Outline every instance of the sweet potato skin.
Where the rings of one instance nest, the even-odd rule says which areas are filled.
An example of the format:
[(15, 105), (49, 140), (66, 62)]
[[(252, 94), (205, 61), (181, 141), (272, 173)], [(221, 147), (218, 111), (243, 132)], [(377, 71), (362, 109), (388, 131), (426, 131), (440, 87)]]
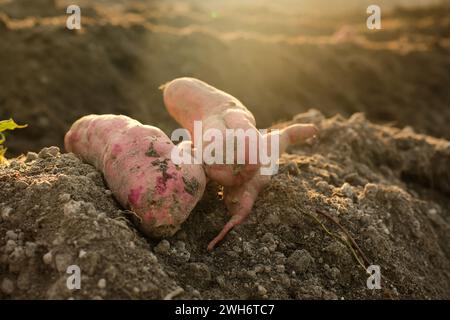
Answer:
[[(272, 175), (262, 175), (258, 173), (248, 181), (243, 184), (236, 187), (224, 187), (224, 201), (231, 218), (216, 237), (210, 242), (207, 248), (210, 251), (223, 239), (232, 228), (242, 223), (250, 214), (254, 204), (260, 192), (270, 183)], [(279, 147), (279, 151), (278, 158), (285, 152), (288, 146), (302, 142), (318, 133), (318, 128), (311, 124), (294, 124), (280, 131), (275, 131), (265, 135), (264, 138), (266, 140), (267, 154), (270, 154), (270, 139), (272, 135), (278, 135)]]
[[(224, 138), (226, 129), (235, 129), (252, 130), (258, 138), (262, 136), (255, 126), (255, 119), (251, 112), (236, 98), (229, 94), (211, 86), (203, 81), (193, 78), (184, 77), (178, 78), (164, 85), (163, 90), (164, 103), (170, 115), (182, 126), (190, 132), (195, 144), (194, 127), (194, 121), (202, 121), (202, 129), (204, 134), (208, 129), (213, 129), (221, 131)], [(237, 186), (251, 179), (256, 173), (260, 166), (257, 162), (253, 164), (248, 161), (248, 140), (246, 142), (245, 156), (246, 160), (245, 164), (219, 164), (205, 165), (205, 170), (208, 177), (220, 184), (224, 186)], [(206, 147), (207, 143), (202, 145)]]
[[(211, 86), (203, 81), (194, 78), (186, 77), (181, 77), (173, 80), (163, 86), (163, 96), (166, 107), (170, 115), (180, 124), (191, 132), (193, 131), (193, 122), (208, 119), (228, 112), (227, 121), (235, 122), (244, 128), (255, 127), (255, 119), (251, 113), (238, 99), (227, 93)], [(205, 123), (205, 128), (218, 128), (216, 123), (213, 122)]]
[(111, 115), (88, 115), (75, 122), (65, 137), (65, 146), (67, 151), (77, 154), (85, 161), (93, 165), (102, 172), (109, 187), (115, 197), (122, 206), (136, 213), (140, 229), (147, 235), (151, 237), (164, 237), (173, 235), (187, 218), (189, 214), (203, 195), (206, 183), (206, 177), (201, 165), (185, 164), (178, 166), (171, 161), (171, 151), (175, 147), (170, 139), (158, 128), (151, 126), (143, 125), (137, 121), (125, 116)]

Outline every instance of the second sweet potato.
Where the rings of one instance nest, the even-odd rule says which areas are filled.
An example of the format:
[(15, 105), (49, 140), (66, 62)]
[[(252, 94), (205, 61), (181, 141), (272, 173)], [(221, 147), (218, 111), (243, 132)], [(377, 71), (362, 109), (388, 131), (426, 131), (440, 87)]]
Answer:
[(109, 187), (120, 204), (136, 213), (139, 221), (139, 227), (145, 234), (151, 237), (163, 237), (173, 235), (180, 227), (196, 204), (203, 195), (206, 183), (206, 177), (201, 165), (175, 165), (171, 160), (171, 151), (175, 147), (171, 140), (158, 128), (141, 124), (137, 121), (125, 116), (109, 115), (88, 115), (75, 122), (65, 137), (65, 146), (68, 152), (73, 152), (102, 172)]

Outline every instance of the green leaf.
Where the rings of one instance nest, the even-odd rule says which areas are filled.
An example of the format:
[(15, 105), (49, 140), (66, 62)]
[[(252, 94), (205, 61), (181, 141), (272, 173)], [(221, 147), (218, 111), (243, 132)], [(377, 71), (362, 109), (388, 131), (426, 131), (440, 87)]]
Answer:
[(6, 159), (3, 154), (5, 154), (7, 149), (3, 146), (1, 145), (5, 142), (6, 138), (4, 134), (2, 132), (7, 130), (11, 130), (28, 127), (26, 126), (28, 125), (19, 125), (15, 123), (13, 119), (8, 119), (10, 120), (6, 120), (0, 121), (0, 164), (6, 163)]
[(6, 130), (13, 130), (17, 128), (24, 128), (28, 126), (26, 125), (19, 125), (16, 123), (15, 123), (13, 119), (8, 119), (10, 120), (6, 120), (0, 121), (0, 132), (2, 132)]

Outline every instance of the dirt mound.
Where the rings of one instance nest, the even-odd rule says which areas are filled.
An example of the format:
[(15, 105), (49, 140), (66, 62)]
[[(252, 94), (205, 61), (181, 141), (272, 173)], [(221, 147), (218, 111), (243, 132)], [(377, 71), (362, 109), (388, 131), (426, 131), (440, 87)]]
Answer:
[[(312, 298), (336, 299), (347, 298), (450, 298), (450, 219), (449, 184), (450, 142), (416, 134), (407, 128), (403, 130), (371, 124), (359, 113), (348, 119), (337, 117), (326, 119), (316, 110), (296, 116), (293, 122), (314, 121), (322, 130), (317, 138), (306, 145), (293, 148), (283, 156), (280, 171), (260, 196), (248, 221), (231, 232), (223, 243), (211, 253), (206, 252), (206, 245), (226, 222), (225, 206), (217, 197), (217, 186), (210, 185), (204, 197), (182, 228), (174, 237), (160, 241), (144, 239), (129, 221), (129, 213), (118, 206), (105, 185), (100, 174), (71, 154), (59, 154), (58, 148), (46, 148), (39, 153), (12, 160), (9, 166), (0, 168), (0, 235), (0, 298), (161, 298), (166, 296), (180, 298), (277, 298), (289, 299)], [(369, 290), (366, 285), (367, 275), (365, 268), (372, 264), (381, 266), (383, 290)], [(81, 290), (70, 291), (66, 286), (68, 264), (81, 267)]]

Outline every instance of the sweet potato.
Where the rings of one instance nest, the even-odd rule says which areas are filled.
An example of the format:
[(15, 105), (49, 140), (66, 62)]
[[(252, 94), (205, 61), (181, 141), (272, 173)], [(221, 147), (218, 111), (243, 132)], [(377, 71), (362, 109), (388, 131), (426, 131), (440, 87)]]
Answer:
[[(184, 77), (176, 79), (163, 86), (164, 102), (169, 113), (176, 121), (190, 132), (194, 145), (198, 145), (198, 139), (194, 131), (194, 121), (201, 121), (202, 132), (206, 133), (209, 129), (221, 131), (224, 140), (226, 136), (226, 129), (241, 129), (255, 135), (256, 139), (262, 138), (259, 132), (255, 127), (255, 119), (251, 112), (236, 98), (197, 79)], [(252, 160), (249, 154), (251, 139), (247, 137), (243, 143), (243, 160), (240, 164), (238, 160), (237, 145), (233, 151), (232, 164), (226, 161), (225, 141), (223, 145), (223, 164), (205, 164), (205, 170), (208, 177), (212, 180), (224, 186), (232, 186), (239, 185), (251, 179), (260, 167), (258, 159)], [(204, 142), (201, 135), (203, 152), (208, 146), (210, 142)]]
[(179, 228), (204, 193), (206, 178), (201, 165), (175, 165), (170, 159), (171, 151), (175, 147), (169, 138), (158, 128), (141, 124), (137, 121), (125, 116), (109, 115), (88, 115), (75, 122), (65, 137), (65, 146), (67, 151), (75, 153), (102, 172), (109, 187), (116, 198), (122, 206), (131, 210), (137, 215), (140, 229), (147, 235), (151, 237), (164, 237), (173, 235)]
[[(224, 192), (224, 201), (231, 218), (218, 235), (208, 244), (208, 250), (212, 250), (217, 243), (221, 241), (232, 228), (242, 223), (247, 218), (250, 213), (259, 193), (270, 183), (272, 175), (262, 175), (258, 173), (252, 179), (241, 185), (236, 187), (225, 187)], [(315, 135), (318, 130), (313, 124), (294, 124), (282, 130), (271, 132), (263, 137), (267, 142), (268, 153), (270, 153), (270, 135), (279, 135), (279, 156), (285, 151), (289, 145), (296, 144), (305, 140)]]

